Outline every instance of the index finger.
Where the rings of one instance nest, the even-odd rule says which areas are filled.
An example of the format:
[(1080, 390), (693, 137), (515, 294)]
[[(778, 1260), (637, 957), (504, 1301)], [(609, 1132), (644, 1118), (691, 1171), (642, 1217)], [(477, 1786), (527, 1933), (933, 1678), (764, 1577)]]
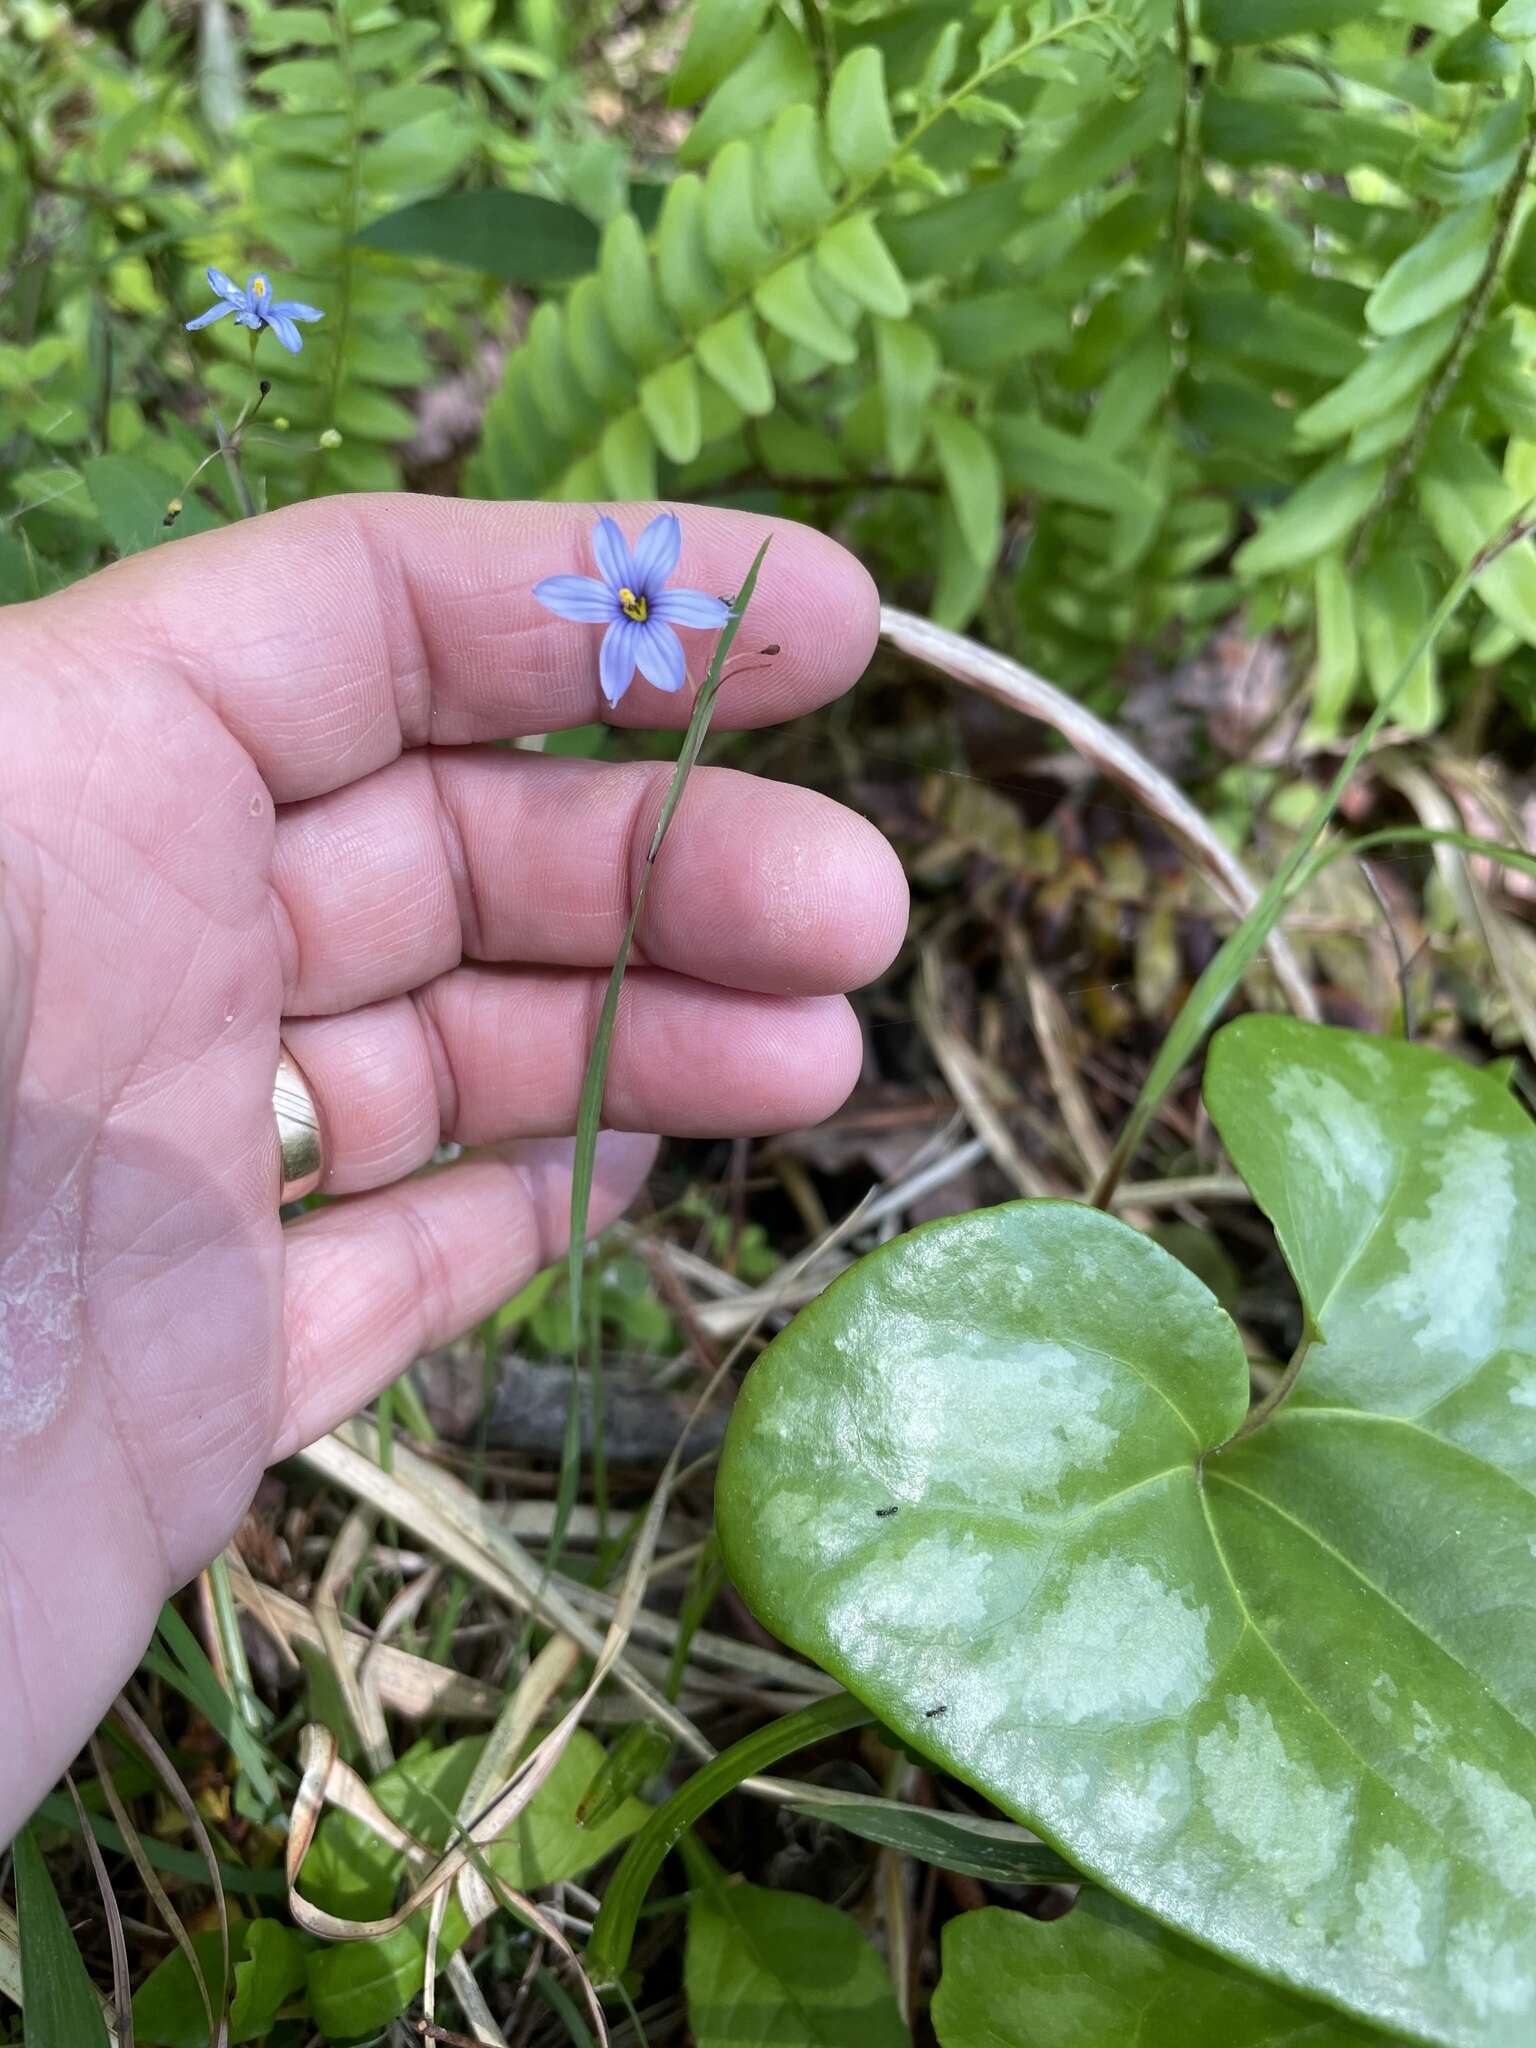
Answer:
[[(597, 677), (602, 628), (561, 621), (538, 604), (531, 587), (547, 575), (595, 573), (590, 536), (599, 511), (608, 510), (631, 542), (661, 507), (477, 502), (395, 494), (339, 497), (298, 506), (133, 557), (40, 606), (98, 607), (116, 661), (176, 667), (250, 753), (279, 802), (331, 791), (386, 764), (407, 747), (484, 742), (605, 720), (623, 726), (682, 728), (691, 712), (693, 689), (669, 696), (638, 676), (616, 708), (606, 706)], [(740, 729), (775, 723), (823, 705), (857, 680), (876, 643), (879, 601), (867, 572), (834, 541), (795, 523), (735, 510), (679, 507), (683, 548), (673, 581), (725, 597), (736, 592), (765, 536), (772, 542), (718, 702), (716, 723)], [(691, 682), (702, 680), (716, 636), (684, 630)]]

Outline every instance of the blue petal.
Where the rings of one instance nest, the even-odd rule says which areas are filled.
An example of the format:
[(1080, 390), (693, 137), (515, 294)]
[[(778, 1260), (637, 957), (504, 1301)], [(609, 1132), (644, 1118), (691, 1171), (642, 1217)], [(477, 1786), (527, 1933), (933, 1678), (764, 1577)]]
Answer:
[(600, 573), (613, 589), (627, 588), (638, 589), (638, 574), (627, 543), (621, 531), (612, 518), (605, 515), (598, 518), (593, 531), (592, 546)]
[(235, 309), (228, 301), (219, 303), (202, 314), (184, 323), (186, 329), (191, 330), (201, 329), (225, 317)]
[(669, 512), (661, 514), (644, 529), (633, 548), (633, 564), (637, 579), (635, 588), (648, 596), (657, 593), (676, 567), (681, 547), (681, 530), (677, 515)]
[(315, 308), (303, 302), (282, 300), (272, 302), (266, 309), (269, 321), (274, 316), (284, 317), (290, 320), (317, 321), (325, 317), (323, 310)]
[(533, 587), (533, 596), (547, 609), (563, 619), (584, 623), (613, 623), (620, 615), (614, 592), (604, 583), (590, 577), (563, 575), (543, 579)]
[(266, 313), (266, 324), (271, 328), (279, 342), (288, 352), (297, 354), (302, 348), (302, 338), (297, 327), (291, 319), (268, 309)]
[(617, 705), (632, 681), (637, 657), (636, 637), (644, 629), (627, 619), (621, 618), (608, 627), (601, 646), (599, 664), (600, 682), (603, 694), (610, 705)]
[(245, 295), (227, 274), (213, 267), (209, 267), (205, 273), (210, 287), (219, 297), (227, 299), (237, 305), (243, 303)]
[(687, 680), (686, 660), (680, 640), (669, 625), (649, 620), (635, 629), (638, 636), (635, 653), (640, 670), (657, 688), (670, 693), (680, 690)]
[(262, 315), (258, 312), (250, 310), (242, 305), (235, 313), (236, 324), (249, 330), (259, 332), (264, 323)]
[(731, 616), (730, 608), (719, 598), (700, 591), (682, 588), (664, 590), (650, 602), (650, 617), (672, 625), (703, 629), (718, 629), (724, 626)]

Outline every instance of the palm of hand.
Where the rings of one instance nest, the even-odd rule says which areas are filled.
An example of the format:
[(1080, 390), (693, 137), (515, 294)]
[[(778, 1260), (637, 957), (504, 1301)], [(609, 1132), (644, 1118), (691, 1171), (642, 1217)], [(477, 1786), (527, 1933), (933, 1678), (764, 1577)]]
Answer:
[[(0, 1111), (6, 1166), (0, 1222), (1, 1678), (20, 1707), (19, 1738), (0, 1770), (0, 1841), (76, 1746), (140, 1653), (159, 1602), (227, 1541), (265, 1467), (353, 1410), (421, 1350), (485, 1313), (558, 1249), (568, 1186), (564, 1150), (592, 1012), (662, 777), (473, 748), (473, 742), (594, 716), (597, 654), (578, 630), (538, 620), (525, 593), (539, 572), (571, 563), (570, 526), (514, 509), (393, 502), (366, 510), (319, 506), (173, 551), (134, 562), (14, 618), (0, 733)], [(900, 874), (866, 827), (818, 799), (704, 772), (683, 808), (642, 940), (648, 958), (614, 1053), (609, 1120), (635, 1129), (763, 1130), (826, 1113), (855, 1075), (858, 1042), (836, 989), (878, 968), (900, 934)], [(789, 531), (780, 589), (821, 581), (842, 611), (835, 641), (737, 701), (734, 722), (755, 723), (821, 701), (861, 666), (870, 607), (857, 570), (827, 544)], [(271, 1091), (280, 1027), (316, 1086), (336, 1203), (287, 1232), (278, 1225)], [(646, 1171), (649, 1141), (614, 1137), (600, 1160), (593, 1225), (617, 1215)], [(763, 525), (716, 515), (703, 551), (708, 586), (728, 587)], [(395, 1185), (447, 1135), (493, 1149), (444, 1173)], [(230, 591), (247, 592), (247, 629), (233, 654), (210, 623)], [(682, 722), (688, 703), (654, 698), (632, 715)], [(767, 603), (762, 625), (790, 640), (786, 611)], [(817, 868), (837, 869), (835, 914)]]

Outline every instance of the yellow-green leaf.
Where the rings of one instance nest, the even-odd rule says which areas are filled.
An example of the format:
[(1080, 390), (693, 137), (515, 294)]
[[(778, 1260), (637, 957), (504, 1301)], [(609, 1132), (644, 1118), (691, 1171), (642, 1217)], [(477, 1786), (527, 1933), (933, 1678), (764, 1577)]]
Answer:
[(673, 462), (687, 463), (697, 455), (702, 439), (699, 386), (692, 356), (685, 355), (648, 376), (640, 385), (640, 400), (645, 419), (663, 453)]
[(910, 294), (869, 213), (860, 211), (831, 227), (818, 241), (815, 252), (817, 264), (833, 283), (870, 311), (891, 318), (903, 318), (910, 309)]
[(877, 174), (895, 152), (896, 142), (885, 86), (883, 55), (872, 45), (863, 45), (851, 51), (838, 66), (829, 91), (826, 115), (828, 141), (834, 160), (849, 179), (861, 183)]
[(765, 321), (782, 334), (834, 362), (844, 364), (855, 361), (858, 351), (854, 339), (832, 316), (825, 297), (817, 291), (811, 261), (803, 255), (776, 270), (758, 284), (753, 293), (754, 304)]
[(763, 416), (771, 411), (775, 402), (775, 388), (772, 374), (758, 339), (754, 320), (747, 308), (741, 308), (703, 330), (696, 339), (696, 353), (707, 374), (750, 416)]

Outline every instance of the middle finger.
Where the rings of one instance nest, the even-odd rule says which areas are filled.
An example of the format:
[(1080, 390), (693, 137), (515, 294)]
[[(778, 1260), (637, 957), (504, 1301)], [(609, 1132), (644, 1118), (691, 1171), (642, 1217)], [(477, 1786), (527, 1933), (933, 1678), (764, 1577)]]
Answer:
[[(593, 967), (612, 962), (633, 900), (672, 765), (589, 763), (508, 750), (428, 750), (409, 754), (353, 785), (279, 810), (272, 878), (285, 959), (285, 1015), (331, 1015), (418, 987), (462, 960)], [(882, 972), (901, 941), (907, 892), (899, 862), (876, 830), (856, 814), (813, 792), (718, 768), (695, 770), (671, 828), (637, 934), (637, 959), (701, 979), (756, 991), (802, 995), (846, 992)]]

